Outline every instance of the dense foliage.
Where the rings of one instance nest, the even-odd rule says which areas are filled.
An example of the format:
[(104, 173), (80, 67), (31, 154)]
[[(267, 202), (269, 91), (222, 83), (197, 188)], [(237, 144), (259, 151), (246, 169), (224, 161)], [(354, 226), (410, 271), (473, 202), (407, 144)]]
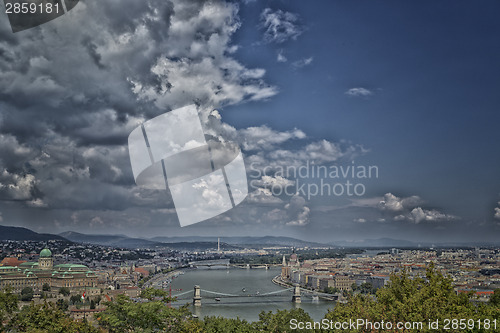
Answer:
[[(393, 323), (404, 322), (418, 322), (427, 323), (438, 320), (442, 324), (445, 319), (465, 319), (484, 320), (486, 319), (500, 321), (500, 310), (498, 304), (491, 301), (487, 304), (475, 301), (474, 293), (456, 293), (453, 287), (451, 279), (444, 276), (431, 265), (426, 271), (426, 277), (411, 278), (406, 271), (392, 277), (389, 285), (378, 290), (375, 298), (361, 294), (357, 294), (350, 298), (347, 304), (337, 306), (324, 317), (337, 323), (351, 319), (355, 320), (361, 318), (371, 322), (389, 321)], [(446, 330), (440, 324), (441, 330), (432, 330), (424, 325), (421, 330), (408, 330), (408, 332), (451, 332), (464, 330)], [(477, 323), (475, 328), (467, 329), (467, 332), (488, 332), (488, 330), (477, 329)], [(345, 330), (343, 332), (371, 332), (371, 330), (363, 329)], [(494, 294), (499, 294), (497, 289)]]

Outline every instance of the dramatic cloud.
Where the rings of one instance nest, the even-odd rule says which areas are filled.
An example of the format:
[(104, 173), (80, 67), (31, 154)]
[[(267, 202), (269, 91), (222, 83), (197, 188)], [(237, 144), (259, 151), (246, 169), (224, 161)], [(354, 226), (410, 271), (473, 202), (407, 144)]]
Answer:
[(406, 221), (417, 224), (424, 222), (439, 222), (452, 221), (460, 219), (456, 216), (442, 213), (434, 209), (425, 209), (419, 206), (424, 202), (419, 196), (412, 196), (404, 198), (397, 197), (391, 193), (386, 193), (381, 201), (377, 205), (378, 209), (389, 214), (395, 214), (392, 219), (395, 221)]
[(306, 206), (306, 202), (305, 199), (297, 195), (293, 196), (289, 203), (285, 207), (288, 216), (290, 220), (286, 225), (293, 226), (306, 226), (309, 222), (309, 218), (310, 208)]
[(422, 207), (418, 207), (413, 209), (407, 217), (411, 222), (416, 223), (421, 223), (422, 221), (431, 222), (437, 222), (457, 220), (456, 216), (445, 214), (440, 212), (436, 210), (427, 210), (420, 208)]
[(296, 39), (303, 31), (299, 24), (299, 20), (298, 15), (280, 10), (273, 11), (272, 9), (266, 8), (261, 14), (261, 24), (265, 30), (264, 35), (264, 41), (269, 42), (282, 43), (290, 39)]
[[(233, 57), (239, 46), (232, 43), (231, 37), (241, 24), (236, 3), (198, 1), (194, 2), (153, 0), (145, 3), (129, 0), (111, 0), (104, 3), (81, 3), (66, 15), (48, 24), (14, 35), (5, 21), (0, 24), (0, 107), (3, 111), (0, 117), (0, 199), (5, 202), (12, 202), (34, 215), (42, 211), (53, 216), (54, 226), (65, 228), (78, 226), (97, 229), (105, 227), (125, 229), (129, 226), (178, 225), (171, 197), (160, 190), (148, 190), (136, 186), (133, 180), (126, 143), (129, 133), (143, 122), (169, 110), (193, 103), (197, 103), (205, 132), (218, 140), (237, 142), (243, 150), (247, 166), (256, 161), (261, 167), (269, 166), (300, 165), (307, 162), (328, 163), (362, 154), (366, 151), (360, 146), (323, 140), (311, 141), (301, 129), (277, 131), (266, 125), (237, 129), (223, 122), (220, 114), (214, 109), (234, 104), (268, 99), (278, 93), (278, 89), (265, 82), (266, 69), (262, 68), (248, 68)], [(214, 220), (223, 223), (265, 222), (267, 217), (279, 225), (303, 226), (309, 223), (310, 208), (301, 196), (274, 196), (271, 189), (292, 186), (293, 180), (262, 173), (236, 217), (232, 211)], [(261, 15), (265, 41), (280, 43), (298, 37), (302, 32), (297, 14), (267, 9)], [(312, 63), (312, 56), (297, 63), (301, 66)], [(277, 61), (287, 61), (280, 50)], [(64, 226), (63, 220), (71, 221), (71, 226)]]
[(357, 88), (352, 88), (346, 91), (345, 94), (352, 97), (368, 97), (374, 94), (373, 92), (365, 88), (359, 87)]
[(385, 210), (395, 212), (412, 209), (423, 202), (418, 196), (413, 196), (405, 198), (400, 198), (396, 196), (391, 193), (386, 193), (383, 198), (378, 205), (381, 210)]

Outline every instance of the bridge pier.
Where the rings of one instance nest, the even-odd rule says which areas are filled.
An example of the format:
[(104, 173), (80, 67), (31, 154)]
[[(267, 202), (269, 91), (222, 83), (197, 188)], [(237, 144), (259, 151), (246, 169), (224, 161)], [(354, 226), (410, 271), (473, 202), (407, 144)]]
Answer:
[(201, 306), (201, 290), (199, 285), (195, 285), (194, 288), (193, 305), (196, 306)]
[(295, 285), (294, 292), (292, 298), (292, 302), (295, 303), (301, 303), (300, 287), (299, 285)]

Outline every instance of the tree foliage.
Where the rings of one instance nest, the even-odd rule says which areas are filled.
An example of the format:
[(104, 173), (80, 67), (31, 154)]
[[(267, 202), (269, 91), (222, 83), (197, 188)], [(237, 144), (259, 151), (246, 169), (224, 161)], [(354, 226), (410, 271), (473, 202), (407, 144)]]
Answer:
[(493, 306), (500, 307), (500, 288), (499, 288), (495, 290), (493, 295), (491, 297), (489, 303)]
[[(453, 287), (451, 279), (444, 276), (431, 264), (427, 269), (425, 277), (412, 278), (406, 271), (398, 275), (392, 276), (390, 284), (378, 290), (375, 298), (368, 296), (357, 294), (350, 298), (347, 304), (340, 304), (326, 314), (326, 318), (335, 322), (338, 321), (355, 320), (359, 318), (372, 322), (390, 321), (394, 323), (401, 322), (419, 322), (428, 323), (429, 320), (433, 321), (438, 320), (442, 323), (444, 319), (462, 318), (467, 319), (500, 319), (499, 306), (490, 306), (484, 303), (474, 302), (474, 293), (456, 293)], [(421, 332), (431, 332), (424, 324)], [(366, 332), (361, 328), (360, 330), (348, 330), (345, 332)]]
[(314, 332), (314, 330), (303, 329), (301, 330), (294, 330), (290, 329), (290, 321), (293, 319), (297, 320), (297, 322), (311, 322), (313, 321), (309, 314), (300, 308), (289, 310), (277, 310), (275, 314), (271, 311), (267, 312), (262, 312), (259, 316), (259, 321), (255, 324), (256, 331), (271, 332)]
[(9, 320), (18, 308), (18, 296), (12, 293), (12, 288), (8, 287), (0, 293), (0, 332), (4, 331), (2, 323)]
[(33, 298), (34, 291), (33, 290), (31, 287), (26, 287), (21, 290), (21, 300), (24, 301), (31, 301)]
[(23, 309), (13, 317), (7, 325), (7, 332), (11, 331), (16, 332), (51, 333), (93, 333), (102, 332), (102, 331), (85, 322), (74, 321), (67, 314), (60, 310), (56, 304), (44, 302), (46, 303), (36, 305), (32, 303), (30, 305), (23, 307)]
[(106, 311), (102, 313), (98, 319), (100, 325), (112, 332), (148, 332), (162, 330), (167, 330), (170, 332), (187, 332), (188, 326), (194, 333), (201, 327), (201, 323), (196, 323), (191, 314), (185, 307), (178, 309), (167, 307), (164, 301), (154, 300), (142, 303), (135, 303), (127, 295), (118, 295), (114, 302), (106, 302), (107, 307)]
[(64, 296), (68, 296), (70, 295), (70, 291), (69, 288), (65, 287), (61, 287), (59, 290), (60, 291), (58, 292)]

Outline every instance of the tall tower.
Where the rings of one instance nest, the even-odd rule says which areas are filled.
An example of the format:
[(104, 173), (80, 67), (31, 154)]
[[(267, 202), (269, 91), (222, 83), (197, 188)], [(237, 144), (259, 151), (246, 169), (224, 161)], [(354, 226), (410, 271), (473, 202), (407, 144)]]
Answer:
[(220, 236), (218, 239), (218, 248), (217, 252), (220, 253)]
[(286, 261), (285, 255), (283, 255), (283, 259), (281, 271), (281, 276), (282, 280), (288, 280), (290, 277), (290, 269), (287, 264)]
[(38, 264), (39, 269), (46, 270), (51, 270), (53, 267), (53, 262), (52, 253), (47, 247), (40, 252)]

